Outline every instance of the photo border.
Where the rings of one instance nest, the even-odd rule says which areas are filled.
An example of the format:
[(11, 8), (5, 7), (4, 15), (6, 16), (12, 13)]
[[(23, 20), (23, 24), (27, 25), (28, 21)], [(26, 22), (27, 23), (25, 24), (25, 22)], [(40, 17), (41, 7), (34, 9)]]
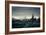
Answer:
[[(45, 30), (45, 4), (44, 3), (34, 2), (29, 2), (17, 1), (5, 1), (5, 33), (6, 35), (9, 34), (14, 34), (25, 33), (31, 33), (40, 32), (44, 32)], [(9, 4), (26, 4), (37, 5), (42, 5), (43, 7), (43, 29), (41, 30), (37, 30), (29, 31), (31, 30), (27, 31), (21, 31), (13, 32), (9, 32), (9, 17), (10, 19), (9, 12)]]
[[(43, 11), (42, 5), (30, 5), (24, 4), (26, 5), (20, 4), (9, 4), (9, 13), (10, 17), (9, 26), (9, 30), (10, 32), (17, 31), (21, 31), (32, 30), (40, 30), (44, 27), (42, 27), (43, 25), (43, 18), (42, 20), (43, 16), (43, 14), (42, 16), (43, 12), (42, 9)], [(16, 28), (12, 29), (12, 8), (13, 6), (17, 6), (24, 7), (36, 7), (40, 8), (40, 27), (28, 28)]]

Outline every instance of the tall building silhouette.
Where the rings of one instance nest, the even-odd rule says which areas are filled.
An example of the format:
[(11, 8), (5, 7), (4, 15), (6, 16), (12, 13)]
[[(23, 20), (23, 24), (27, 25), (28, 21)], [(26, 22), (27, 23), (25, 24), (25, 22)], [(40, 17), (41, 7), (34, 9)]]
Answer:
[(32, 21), (34, 19), (34, 15), (32, 13)]
[(32, 14), (31, 22), (33, 23), (34, 21), (34, 15)]

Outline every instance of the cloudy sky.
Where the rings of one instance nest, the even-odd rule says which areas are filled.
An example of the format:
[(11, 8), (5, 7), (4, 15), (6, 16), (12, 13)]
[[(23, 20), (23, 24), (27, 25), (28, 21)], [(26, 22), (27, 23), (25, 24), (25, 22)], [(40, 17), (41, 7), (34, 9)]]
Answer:
[(26, 16), (27, 17), (32, 17), (32, 13), (34, 16), (35, 17), (39, 17), (40, 13), (40, 8), (36, 7), (12, 7), (12, 16), (15, 17), (22, 18)]

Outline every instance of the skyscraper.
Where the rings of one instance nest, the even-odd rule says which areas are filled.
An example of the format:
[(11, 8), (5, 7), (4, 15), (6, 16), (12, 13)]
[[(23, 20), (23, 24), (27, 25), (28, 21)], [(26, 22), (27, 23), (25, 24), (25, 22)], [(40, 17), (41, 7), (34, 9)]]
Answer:
[(32, 21), (34, 19), (34, 15), (32, 13)]

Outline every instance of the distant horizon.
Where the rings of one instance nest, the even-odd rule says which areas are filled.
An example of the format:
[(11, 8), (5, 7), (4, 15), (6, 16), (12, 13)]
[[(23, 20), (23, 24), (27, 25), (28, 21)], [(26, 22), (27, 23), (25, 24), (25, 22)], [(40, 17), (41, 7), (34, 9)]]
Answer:
[[(30, 16), (20, 17), (14, 16), (11, 18), (18, 19), (31, 19), (32, 18), (31, 16), (29, 17)], [(40, 17), (36, 16), (34, 17), (33, 18), (39, 19), (38, 18)]]

